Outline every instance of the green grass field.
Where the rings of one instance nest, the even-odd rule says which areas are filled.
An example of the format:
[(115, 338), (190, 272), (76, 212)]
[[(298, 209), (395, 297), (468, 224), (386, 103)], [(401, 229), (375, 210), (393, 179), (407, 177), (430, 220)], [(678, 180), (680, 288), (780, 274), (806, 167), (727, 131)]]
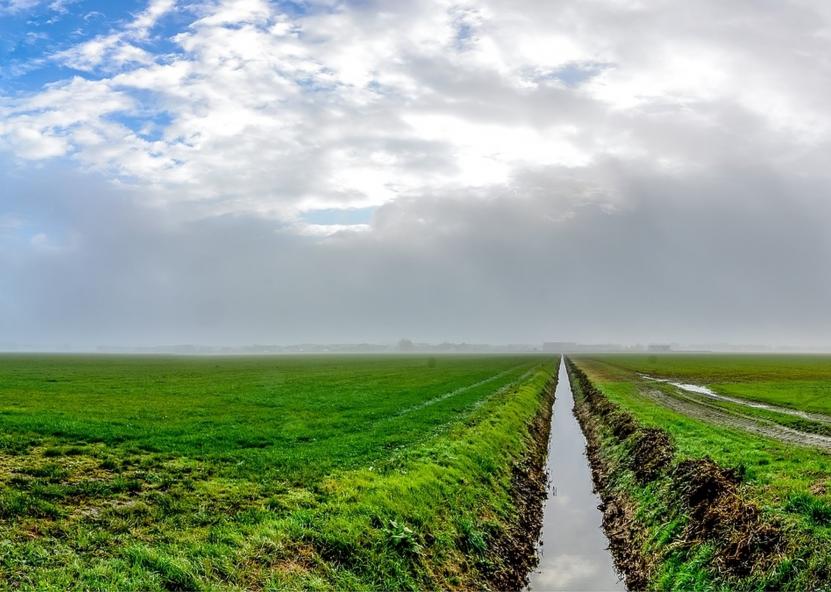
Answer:
[(479, 587), (497, 566), (490, 548), (512, 520), (511, 470), (528, 446), (528, 425), (539, 412), (545, 386), (556, 366), (553, 359), (513, 356), (445, 357), (239, 357), (215, 358), (0, 355), (0, 571), (6, 588), (56, 589), (261, 589)]
[[(726, 392), (800, 409), (826, 411), (831, 403), (831, 357), (815, 356), (611, 356), (574, 356), (575, 362), (610, 400), (629, 412), (643, 425), (667, 430), (675, 444), (677, 459), (709, 457), (722, 467), (734, 469), (742, 476), (741, 496), (760, 507), (767, 520), (780, 524), (787, 537), (788, 549), (772, 571), (758, 570), (739, 580), (724, 580), (709, 562), (708, 556), (713, 550), (703, 543), (693, 555), (670, 551), (672, 541), (683, 537), (685, 522), (683, 517), (666, 522), (676, 498), (664, 480), (644, 487), (622, 474), (617, 485), (636, 501), (647, 536), (647, 552), (664, 559), (654, 582), (657, 589), (824, 589), (831, 585), (831, 454), (806, 446), (794, 445), (695, 417), (664, 407), (644, 393), (657, 385), (642, 380), (640, 373), (714, 387), (717, 392)], [(608, 455), (623, 454), (625, 449), (608, 439)]]

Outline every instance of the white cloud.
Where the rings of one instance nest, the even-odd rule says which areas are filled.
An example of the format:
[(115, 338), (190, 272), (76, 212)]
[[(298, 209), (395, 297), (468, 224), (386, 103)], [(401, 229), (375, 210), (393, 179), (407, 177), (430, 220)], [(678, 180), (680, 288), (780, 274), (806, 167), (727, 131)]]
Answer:
[(50, 11), (60, 14), (66, 14), (70, 5), (78, 2), (80, 0), (53, 0), (50, 2), (47, 0), (0, 0), (0, 16), (7, 14), (23, 13), (40, 7), (46, 5)]
[(31, 9), (41, 3), (41, 0), (0, 0), (0, 15), (19, 12)]
[(176, 0), (150, 0), (146, 9), (137, 15), (133, 21), (128, 25), (127, 29), (141, 38), (146, 37), (150, 31), (162, 17), (176, 8)]
[[(135, 44), (146, 39), (159, 19), (176, 8), (176, 0), (151, 0), (146, 9), (138, 14), (121, 30), (110, 34), (97, 36), (56, 54), (54, 59), (64, 65), (77, 70), (88, 72), (101, 68), (109, 72), (119, 71), (126, 66), (145, 66), (154, 63), (154, 56)], [(87, 13), (88, 16), (97, 13)]]
[(24, 125), (18, 125), (9, 135), (9, 139), (14, 146), (18, 156), (34, 160), (38, 160), (63, 155), (68, 149), (69, 144), (65, 137), (44, 135), (31, 128), (26, 126), (26, 119), (17, 122)]
[[(562, 166), (584, 171), (603, 161), (652, 162), (657, 175), (706, 170), (728, 160), (823, 176), (820, 154), (831, 139), (829, 48), (829, 12), (819, 0), (750, 10), (744, 3), (670, 1), (649, 3), (597, 0), (589, 3), (492, 0), (421, 0), (404, 3), (309, 3), (307, 13), (291, 16), (267, 0), (217, 0), (200, 5), (191, 23), (172, 38), (178, 49), (174, 54), (153, 55), (147, 42), (160, 19), (178, 8), (174, 0), (153, 0), (123, 28), (73, 47), (56, 57), (73, 68), (96, 73), (93, 80), (60, 81), (28, 96), (4, 99), (0, 105), (2, 141), (19, 157), (37, 159), (65, 155), (125, 183), (145, 188), (149, 200), (170, 205), (191, 204), (194, 217), (245, 212), (292, 221), (307, 209), (376, 206), (399, 199), (468, 191), (471, 195), (513, 182), (517, 171)], [(623, 189), (608, 181), (603, 192), (586, 189), (615, 207)], [(569, 70), (579, 73), (572, 81), (561, 78)]]

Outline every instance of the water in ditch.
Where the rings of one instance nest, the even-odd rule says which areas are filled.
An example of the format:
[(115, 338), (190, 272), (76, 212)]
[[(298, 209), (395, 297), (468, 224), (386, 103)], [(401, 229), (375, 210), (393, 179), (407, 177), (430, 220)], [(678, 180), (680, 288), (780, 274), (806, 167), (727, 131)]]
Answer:
[(585, 451), (586, 442), (573, 411), (574, 402), (564, 361), (561, 361), (554, 405), (548, 452), (549, 491), (545, 505), (541, 538), (538, 550), (539, 564), (529, 578), (528, 590), (536, 592), (561, 590), (578, 591), (607, 591), (626, 590), (615, 569), (601, 525), (602, 518), (598, 507), (600, 500), (593, 490), (591, 474)]

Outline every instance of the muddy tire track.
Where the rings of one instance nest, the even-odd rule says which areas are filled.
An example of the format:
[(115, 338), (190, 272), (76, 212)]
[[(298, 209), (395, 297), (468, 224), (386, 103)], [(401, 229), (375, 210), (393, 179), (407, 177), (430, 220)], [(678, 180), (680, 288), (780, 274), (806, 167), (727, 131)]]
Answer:
[(727, 402), (750, 408), (759, 409), (800, 418), (823, 424), (831, 424), (831, 416), (825, 414), (794, 409), (764, 402), (725, 395), (714, 392), (710, 388), (693, 384), (686, 384), (675, 382), (669, 379), (650, 376), (642, 373), (640, 377), (646, 380), (668, 384), (687, 393), (693, 394), (702, 398), (713, 399)]
[(799, 418), (823, 424), (831, 424), (831, 416), (813, 412), (808, 412), (784, 407), (767, 403), (761, 403), (749, 400), (714, 393), (705, 395), (704, 396), (750, 408), (763, 410)]
[(640, 389), (641, 393), (655, 402), (676, 412), (705, 421), (726, 427), (739, 429), (790, 444), (796, 444), (820, 449), (831, 452), (831, 437), (813, 433), (796, 430), (766, 419), (729, 411), (680, 392), (671, 395), (657, 389)]

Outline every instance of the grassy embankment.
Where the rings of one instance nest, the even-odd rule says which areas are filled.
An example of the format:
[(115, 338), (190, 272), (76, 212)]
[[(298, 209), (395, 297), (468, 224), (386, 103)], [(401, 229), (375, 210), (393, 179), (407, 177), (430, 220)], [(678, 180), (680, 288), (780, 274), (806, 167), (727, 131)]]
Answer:
[(344, 589), (449, 587), (465, 589), (515, 582), (527, 553), (526, 529), (541, 483), (529, 463), (544, 445), (537, 442), (551, 394), (553, 360), (523, 357), (374, 358), (187, 358), (2, 356), (0, 360), (0, 581), (6, 588), (155, 590), (168, 589)]
[[(583, 422), (594, 448), (597, 473), (606, 507), (606, 522), (619, 559), (626, 563), (633, 584), (664, 590), (714, 589), (733, 590), (781, 589), (799, 590), (830, 589), (831, 574), (831, 456), (811, 449), (787, 444), (686, 416), (661, 406), (641, 392), (645, 386), (636, 373), (684, 379), (699, 384), (709, 384), (716, 371), (689, 355), (674, 361), (670, 356), (611, 357), (574, 359), (579, 367), (573, 383)], [(814, 372), (815, 380), (819, 370), (810, 366), (827, 364), (827, 358), (804, 362), (799, 369), (787, 367), (789, 360), (736, 358), (726, 357), (718, 361), (719, 373), (751, 383), (755, 374), (765, 381), (773, 374), (783, 377)], [(591, 383), (580, 379), (579, 372), (584, 371)], [(787, 396), (776, 395), (780, 402)]]

